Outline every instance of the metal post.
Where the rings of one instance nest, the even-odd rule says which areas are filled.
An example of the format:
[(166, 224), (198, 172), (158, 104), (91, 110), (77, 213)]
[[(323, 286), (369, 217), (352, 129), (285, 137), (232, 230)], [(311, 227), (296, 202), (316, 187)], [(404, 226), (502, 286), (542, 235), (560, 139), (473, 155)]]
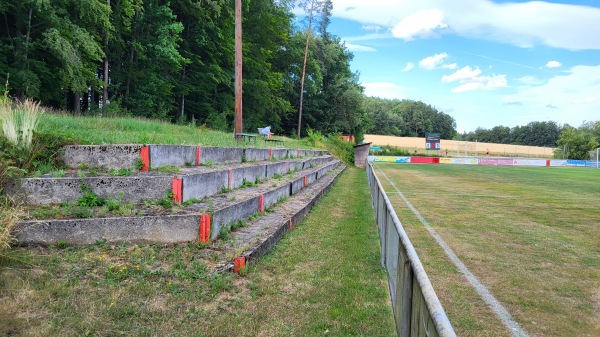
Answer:
[(242, 133), (243, 128), (242, 121), (242, 33), (241, 0), (236, 0), (235, 3), (235, 129), (234, 133)]
[(600, 148), (597, 148), (596, 161), (597, 167), (595, 168), (599, 168), (599, 162), (600, 158), (599, 156), (600, 152)]

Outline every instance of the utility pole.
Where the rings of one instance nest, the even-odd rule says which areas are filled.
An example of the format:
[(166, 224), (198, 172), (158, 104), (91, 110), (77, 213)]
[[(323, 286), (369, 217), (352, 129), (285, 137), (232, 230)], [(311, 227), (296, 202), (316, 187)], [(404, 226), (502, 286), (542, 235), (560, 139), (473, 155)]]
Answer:
[(302, 116), (303, 98), (304, 86), (307, 60), (309, 44), (311, 32), (311, 27), (313, 16), (313, 12), (316, 0), (311, 0), (311, 6), (309, 14), (309, 21), (307, 31), (305, 51), (303, 64), (303, 68), (301, 80), (301, 89), (300, 93), (299, 110), (298, 127), (297, 136), (300, 140), (301, 130), (301, 122)]
[(234, 138), (236, 133), (243, 133), (242, 116), (242, 33), (241, 0), (235, 0), (235, 121)]
[[(108, 95), (109, 73), (108, 47), (109, 39), (108, 30), (105, 34), (105, 47), (104, 70), (104, 75), (103, 73), (104, 81), (103, 89), (102, 106), (102, 115), (106, 116), (107, 110)], [(107, 4), (110, 9), (110, 0), (107, 0)]]

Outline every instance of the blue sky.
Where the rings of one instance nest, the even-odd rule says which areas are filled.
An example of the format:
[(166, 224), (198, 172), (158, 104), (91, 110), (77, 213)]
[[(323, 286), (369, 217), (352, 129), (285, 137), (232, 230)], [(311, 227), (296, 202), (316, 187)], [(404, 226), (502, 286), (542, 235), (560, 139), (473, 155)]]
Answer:
[(360, 79), (367, 95), (388, 98), (421, 100), (454, 117), (459, 131), (472, 131), (478, 127), (490, 128), (497, 125), (509, 126), (524, 125), (532, 121), (550, 121), (578, 126), (585, 120), (600, 121), (600, 0), (559, 1), (415, 0), (333, 0), (333, 14), (329, 30), (342, 39), (353, 53), (352, 70), (360, 73)]

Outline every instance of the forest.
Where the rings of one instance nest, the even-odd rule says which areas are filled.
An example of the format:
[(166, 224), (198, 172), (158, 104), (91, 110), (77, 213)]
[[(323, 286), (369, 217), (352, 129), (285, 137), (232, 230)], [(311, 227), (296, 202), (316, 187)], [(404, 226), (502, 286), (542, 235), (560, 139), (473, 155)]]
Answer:
[[(3, 0), (0, 4), (0, 74), (6, 78), (10, 96), (18, 99), (33, 98), (46, 107), (86, 114), (125, 115), (160, 119), (185, 124), (192, 123), (220, 130), (231, 130), (234, 114), (234, 0), (228, 0), (60, 0)], [(243, 117), (245, 130), (255, 133), (257, 127), (271, 125), (276, 133), (290, 135), (297, 129), (301, 81), (308, 24), (297, 20), (292, 12), (293, 7), (307, 8), (306, 1), (245, 0), (242, 4), (243, 30)], [(331, 0), (312, 0), (315, 10), (310, 34), (303, 101), (302, 134), (310, 127), (326, 134), (336, 132), (361, 135), (367, 119), (361, 106), (363, 96), (358, 75), (350, 70), (349, 64), (353, 57), (338, 37), (327, 32), (331, 8)]]

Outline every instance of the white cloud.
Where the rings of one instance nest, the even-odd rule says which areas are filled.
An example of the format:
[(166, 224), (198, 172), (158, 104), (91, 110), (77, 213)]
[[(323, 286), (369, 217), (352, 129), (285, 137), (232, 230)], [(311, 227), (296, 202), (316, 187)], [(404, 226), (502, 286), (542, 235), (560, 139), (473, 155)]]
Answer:
[(345, 45), (348, 50), (354, 52), (372, 52), (376, 51), (376, 49), (371, 47), (349, 43), (345, 42)]
[(393, 26), (392, 31), (393, 36), (408, 41), (412, 40), (416, 37), (428, 37), (435, 36), (437, 32), (447, 27), (446, 23), (444, 23), (444, 16), (442, 11), (438, 9), (430, 9), (426, 10), (422, 10), (411, 14)]
[(471, 79), (481, 74), (481, 70), (478, 68), (473, 69), (472, 70), (470, 66), (465, 66), (454, 73), (450, 75), (445, 75), (442, 77), (442, 81), (447, 83), (464, 80)]
[(480, 76), (481, 70), (478, 68), (473, 69), (469, 66), (466, 66), (449, 75), (444, 75), (442, 78), (442, 82), (448, 83), (459, 82), (459, 86), (452, 89), (452, 91), (457, 93), (482, 89), (491, 89), (495, 88), (506, 87), (508, 83), (505, 75)]
[(364, 92), (366, 96), (377, 97), (388, 99), (402, 99), (406, 97), (406, 88), (390, 82), (370, 82), (360, 84), (365, 88)]
[(377, 25), (391, 30), (395, 37), (406, 40), (424, 37), (430, 37), (442, 33), (456, 34), (464, 37), (495, 41), (522, 47), (529, 47), (540, 45), (572, 50), (600, 49), (600, 9), (588, 6), (537, 1), (496, 3), (490, 0), (464, 0), (458, 1), (436, 0), (404, 1), (392, 0), (333, 0), (333, 16), (357, 21), (365, 25)]
[(444, 69), (457, 69), (457, 63), (447, 64), (443, 63), (448, 56), (448, 54), (444, 52), (444, 53), (435, 54), (435, 55), (427, 57), (418, 62), (420, 66), (425, 69), (430, 70), (441, 68)]
[(557, 61), (553, 60), (552, 61), (548, 61), (546, 65), (547, 68), (557, 68), (561, 67), (561, 63)]
[(384, 28), (378, 25), (363, 25), (362, 28), (363, 30), (372, 31), (378, 32), (378, 31), (383, 29)]
[(441, 68), (446, 69), (456, 69), (458, 67), (456, 63), (451, 63), (453, 64), (443, 64), (442, 63)]
[(530, 107), (530, 110), (539, 109), (549, 106), (558, 107), (555, 109), (551, 109), (551, 114), (547, 118), (560, 123), (569, 123), (574, 126), (585, 120), (597, 120), (600, 109), (600, 101), (598, 95), (600, 91), (600, 65), (595, 66), (575, 66), (539, 85), (521, 88), (517, 94), (503, 96), (503, 101), (520, 101)]
[(408, 62), (404, 68), (403, 67), (402, 71), (405, 72), (409, 71), (414, 68), (414, 63), (410, 62)]

